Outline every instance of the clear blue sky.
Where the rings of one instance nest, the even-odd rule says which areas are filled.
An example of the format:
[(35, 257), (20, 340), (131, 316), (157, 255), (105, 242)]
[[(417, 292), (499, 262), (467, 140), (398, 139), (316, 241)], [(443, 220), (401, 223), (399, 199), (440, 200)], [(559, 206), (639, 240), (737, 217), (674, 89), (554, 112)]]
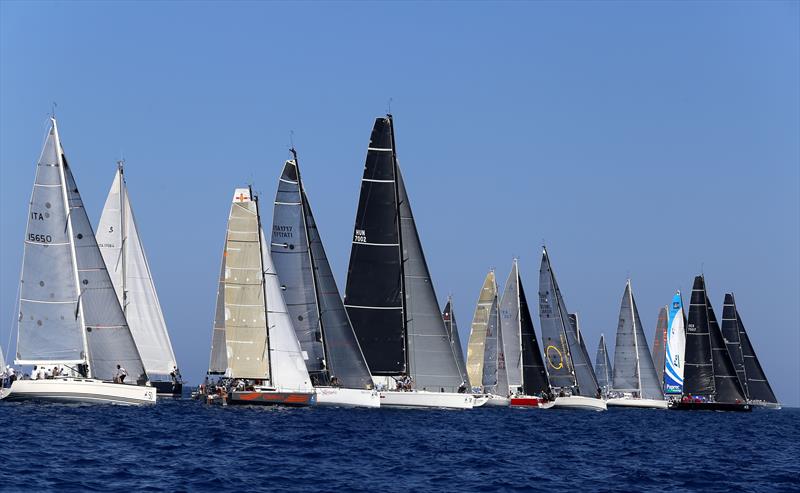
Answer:
[(362, 167), (373, 119), (385, 112), (390, 97), (397, 128), (398, 152), (439, 298), (452, 294), (464, 341), (485, 270), (495, 266), (503, 283), (514, 255), (520, 258), (523, 280), (535, 305), (541, 242), (546, 239), (569, 310), (579, 311), (592, 355), (601, 331), (612, 341), (626, 276), (630, 275), (650, 343), (659, 307), (669, 302), (675, 289), (689, 290), (702, 265), (719, 318), (724, 292), (732, 289), (763, 364), (781, 401), (800, 405), (800, 308), (800, 9), (797, 2), (563, 3), (199, 3), (3, 2), (0, 8), (0, 338), (5, 346), (13, 320), (27, 207), (51, 101), (57, 101), (62, 139), (92, 219), (97, 221), (120, 154), (126, 158), (129, 189), (180, 364), (188, 378), (197, 383), (206, 369), (224, 229), (233, 188), (251, 182), (270, 203), (293, 130), (308, 190), (339, 284), (343, 289)]

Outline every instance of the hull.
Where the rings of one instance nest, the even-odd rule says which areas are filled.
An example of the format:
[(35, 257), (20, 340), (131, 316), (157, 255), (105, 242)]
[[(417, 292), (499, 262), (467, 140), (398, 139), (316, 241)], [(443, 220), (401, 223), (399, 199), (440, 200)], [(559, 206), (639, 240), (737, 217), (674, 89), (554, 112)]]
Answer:
[(3, 401), (43, 401), (69, 403), (83, 403), (129, 405), (155, 404), (157, 399), (156, 389), (152, 387), (118, 384), (92, 379), (84, 379), (67, 377), (47, 380), (18, 380), (3, 394)]
[(675, 401), (669, 404), (669, 409), (674, 410), (693, 410), (698, 411), (700, 410), (713, 411), (751, 412), (752, 408), (749, 404), (739, 403), (700, 402), (688, 401), (689, 402)]
[(533, 396), (521, 395), (511, 397), (510, 402), (510, 406), (516, 408), (536, 408), (547, 409), (554, 406), (554, 402)]
[(305, 407), (310, 406), (315, 404), (316, 397), (314, 393), (298, 392), (284, 392), (273, 390), (254, 390), (252, 391), (233, 391), (228, 395), (227, 400), (223, 399), (223, 404), (238, 405), (257, 405), (276, 406)]
[(183, 384), (179, 383), (176, 384), (170, 381), (157, 381), (155, 382), (151, 382), (152, 386), (156, 388), (158, 396), (165, 397), (174, 397), (178, 398), (182, 396)]
[(580, 396), (566, 396), (564, 397), (556, 397), (553, 407), (563, 409), (591, 410), (596, 411), (605, 411), (607, 408), (605, 401), (600, 399)]
[(509, 398), (493, 394), (485, 394), (486, 398), (486, 402), (484, 403), (482, 407), (508, 407), (510, 403)]
[(668, 402), (664, 400), (637, 398), (614, 398), (606, 400), (607, 407), (624, 407), (643, 408), (664, 409), (668, 409)]
[(354, 389), (335, 387), (316, 387), (316, 406), (354, 407), (379, 408), (381, 401), (379, 393), (374, 390), (358, 389)]
[(762, 408), (766, 409), (779, 410), (782, 408), (780, 403), (776, 403), (760, 401), (750, 401), (749, 403), (751, 407), (756, 408)]
[(380, 391), (381, 407), (418, 408), (470, 409), (474, 407), (474, 397), (472, 394), (450, 393), (446, 393), (422, 391)]

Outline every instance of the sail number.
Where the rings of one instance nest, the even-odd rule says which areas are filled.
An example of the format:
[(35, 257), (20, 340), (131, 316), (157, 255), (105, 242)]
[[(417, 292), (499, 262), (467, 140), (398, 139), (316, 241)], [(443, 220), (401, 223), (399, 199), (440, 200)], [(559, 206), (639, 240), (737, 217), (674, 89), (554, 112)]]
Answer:
[(50, 235), (46, 235), (29, 233), (28, 236), (28, 241), (32, 242), (43, 243), (51, 243), (52, 241), (52, 236)]
[(366, 231), (361, 229), (357, 229), (355, 230), (354, 241), (356, 243), (365, 243), (367, 242), (366, 235)]

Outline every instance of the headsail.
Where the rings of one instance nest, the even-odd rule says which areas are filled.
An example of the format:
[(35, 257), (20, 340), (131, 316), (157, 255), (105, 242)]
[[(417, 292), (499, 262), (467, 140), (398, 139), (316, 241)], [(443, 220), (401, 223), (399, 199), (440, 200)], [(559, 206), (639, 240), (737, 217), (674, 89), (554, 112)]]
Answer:
[[(494, 270), (488, 272), (481, 289), (473, 317), (468, 345), (467, 368), (470, 380), (475, 386), (484, 385), (485, 363), (487, 359), (487, 339), (489, 335), (489, 323), (491, 319), (491, 313), (497, 294), (497, 288)], [(488, 350), (496, 352), (496, 334), (493, 334), (493, 342), (489, 344), (495, 348), (489, 347)], [(494, 361), (497, 354), (491, 354), (488, 359)], [(494, 369), (490, 369), (490, 373), (494, 373)]]
[(96, 237), (102, 255), (112, 280), (114, 287), (147, 372), (151, 379), (155, 378), (166, 379), (177, 365), (158, 297), (130, 202), (121, 164), (116, 173), (101, 216)]
[(579, 394), (583, 396), (592, 397), (599, 397), (600, 389), (588, 353), (585, 343), (585, 339), (581, 333), (579, 321), (577, 314), (569, 314), (569, 318), (572, 334), (568, 331), (568, 341), (570, 341), (571, 347), (570, 353), (573, 358), (573, 364), (579, 389)]
[(747, 399), (751, 401), (778, 404), (777, 399), (770, 385), (758, 359), (737, 309), (733, 293), (726, 293), (725, 297), (723, 313), (722, 332)]
[(666, 358), (664, 370), (664, 392), (668, 395), (679, 395), (683, 393), (686, 343), (687, 342), (685, 325), (685, 316), (683, 307), (681, 294), (679, 290), (674, 296), (669, 311), (668, 326), (666, 348)]
[(669, 318), (668, 307), (664, 306), (659, 311), (657, 323), (655, 331), (652, 352), (652, 356), (654, 365), (661, 388), (663, 389), (665, 360), (666, 356), (666, 347), (668, 323)]
[(609, 358), (605, 342), (604, 335), (601, 334), (597, 350), (595, 361), (595, 370), (597, 377), (599, 386), (603, 394), (606, 394), (611, 387), (612, 375), (612, 367)]
[(449, 297), (443, 312), (443, 318), (450, 340), (452, 348), (454, 353), (461, 377), (467, 389), (471, 388), (466, 366), (463, 350), (461, 343), (451, 297)]
[(619, 392), (628, 392), (633, 393), (635, 397), (650, 399), (663, 399), (663, 394), (649, 349), (633, 295), (630, 281), (628, 279), (621, 302), (616, 340), (612, 390)]
[(298, 164), (296, 158), (286, 162), (280, 179), (274, 209), (271, 250), (275, 265), (284, 289), (283, 293), (300, 345), (307, 355), (306, 366), (313, 382), (317, 385), (330, 385), (333, 379), (341, 386), (349, 388), (372, 388), (373, 384), (369, 371), (338, 291), (307, 196), (303, 187)]

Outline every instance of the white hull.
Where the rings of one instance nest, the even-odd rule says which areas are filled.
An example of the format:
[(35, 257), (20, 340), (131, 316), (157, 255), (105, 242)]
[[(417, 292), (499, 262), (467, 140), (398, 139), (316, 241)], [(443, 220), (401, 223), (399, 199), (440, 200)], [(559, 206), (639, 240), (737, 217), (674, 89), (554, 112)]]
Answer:
[(97, 403), (129, 405), (155, 404), (157, 397), (156, 389), (151, 387), (111, 383), (93, 379), (71, 378), (70, 377), (45, 380), (16, 380), (1, 398), (8, 401), (18, 401), (29, 400), (74, 403)]
[(592, 410), (597, 411), (603, 411), (607, 410), (606, 402), (600, 399), (580, 396), (567, 396), (565, 397), (556, 397), (553, 408), (564, 409)]
[(433, 408), (460, 409), (473, 409), (475, 397), (471, 394), (461, 393), (447, 393), (423, 391), (390, 391), (380, 391), (381, 407)]
[(508, 407), (510, 404), (510, 399), (508, 398), (493, 394), (484, 394), (485, 402), (480, 406), (485, 407)]
[(337, 387), (316, 387), (316, 406), (354, 407), (379, 408), (381, 403), (380, 394), (374, 390), (341, 388)]
[(626, 398), (611, 398), (606, 401), (607, 406), (612, 407), (626, 407), (643, 408), (666, 409), (668, 408), (668, 403), (666, 400), (662, 400), (638, 398)]

